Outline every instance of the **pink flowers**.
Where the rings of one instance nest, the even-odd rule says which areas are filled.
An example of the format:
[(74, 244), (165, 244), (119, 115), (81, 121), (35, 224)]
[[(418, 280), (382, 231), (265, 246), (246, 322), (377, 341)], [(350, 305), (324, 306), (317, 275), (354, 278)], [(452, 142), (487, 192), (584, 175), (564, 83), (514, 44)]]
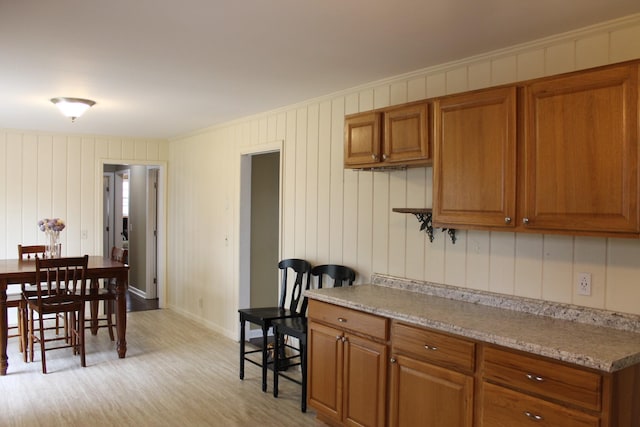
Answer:
[(48, 232), (60, 232), (65, 228), (65, 224), (63, 220), (59, 218), (54, 218), (50, 219), (46, 218), (38, 221), (38, 225), (41, 231)]

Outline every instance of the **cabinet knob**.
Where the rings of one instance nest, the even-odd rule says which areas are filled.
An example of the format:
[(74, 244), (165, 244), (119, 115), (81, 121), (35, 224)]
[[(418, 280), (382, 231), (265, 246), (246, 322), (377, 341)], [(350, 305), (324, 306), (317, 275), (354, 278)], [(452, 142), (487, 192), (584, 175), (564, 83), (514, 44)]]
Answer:
[(336, 337), (336, 341), (340, 341), (342, 338), (343, 337), (339, 335), (337, 336)]
[(510, 217), (505, 217), (505, 224), (510, 224), (512, 220), (512, 218)]
[(525, 411), (524, 414), (527, 417), (531, 420), (534, 421), (542, 421), (544, 418), (540, 415), (534, 414), (528, 411)]
[(390, 358), (390, 362), (392, 363), (396, 363), (397, 362), (395, 358), (391, 357), (393, 358)]
[(529, 219), (526, 217), (524, 217), (522, 221), (524, 225), (527, 225), (529, 223)]
[(436, 347), (425, 344), (424, 347), (426, 350), (435, 351), (439, 349)]
[(338, 321), (341, 323), (345, 323), (348, 321), (344, 318), (340, 318), (342, 317), (338, 318)]
[(376, 161), (378, 157), (374, 154), (371, 155), (372, 159), (372, 160)]
[(526, 376), (529, 380), (537, 382), (543, 382), (544, 380), (544, 378), (540, 376), (531, 373), (527, 373)]
[(383, 154), (382, 157), (383, 160), (386, 160), (387, 158), (387, 154)]

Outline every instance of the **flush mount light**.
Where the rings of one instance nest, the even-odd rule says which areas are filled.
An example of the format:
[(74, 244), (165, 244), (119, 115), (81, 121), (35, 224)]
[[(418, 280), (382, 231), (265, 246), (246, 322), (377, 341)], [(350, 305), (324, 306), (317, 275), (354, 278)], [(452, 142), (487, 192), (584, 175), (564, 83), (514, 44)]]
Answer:
[(95, 105), (95, 101), (90, 100), (86, 99), (77, 98), (61, 97), (53, 98), (52, 97), (51, 102), (55, 104), (64, 116), (71, 118), (71, 121), (74, 122), (76, 118), (80, 117), (89, 108), (94, 105)]

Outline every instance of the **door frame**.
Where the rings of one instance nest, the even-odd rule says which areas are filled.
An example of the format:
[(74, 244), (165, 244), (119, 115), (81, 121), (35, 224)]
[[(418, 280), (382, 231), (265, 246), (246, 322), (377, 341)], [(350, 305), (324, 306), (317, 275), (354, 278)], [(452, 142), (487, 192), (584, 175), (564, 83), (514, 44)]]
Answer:
[[(158, 234), (158, 209), (159, 175), (159, 167), (151, 166), (146, 168), (147, 183), (146, 181), (147, 212), (146, 251), (146, 276), (147, 281), (146, 286), (146, 298), (151, 299), (155, 299), (158, 293), (157, 288), (158, 283), (157, 277), (158, 273), (157, 269), (158, 263), (158, 247), (157, 242)], [(151, 171), (155, 171), (155, 182), (150, 182)], [(153, 217), (153, 221), (148, 220)]]
[[(114, 205), (115, 209), (114, 220), (115, 218), (114, 235), (122, 241), (122, 237), (124, 232), (123, 223), (123, 189), (123, 184), (125, 174), (128, 181), (130, 178), (130, 169), (122, 169), (114, 172), (115, 176), (115, 187), (114, 191), (115, 201)], [(126, 232), (129, 233), (128, 226)], [(127, 237), (127, 244), (129, 239)]]
[[(276, 152), (280, 153), (279, 170), (279, 186), (278, 217), (278, 258), (282, 259), (283, 222), (284, 159), (283, 140), (279, 140), (253, 147), (244, 147), (239, 151), (240, 171), (239, 224), (239, 246), (238, 279), (239, 286), (238, 293), (238, 308), (250, 307), (250, 260), (251, 236), (251, 156)], [(261, 336), (261, 330), (251, 330), (248, 323), (245, 328), (245, 339)], [(238, 326), (238, 340), (240, 330)]]
[[(108, 209), (103, 212), (103, 221), (102, 225), (103, 235), (103, 254), (113, 246), (114, 242), (112, 238), (114, 234), (115, 228), (115, 172), (103, 172), (103, 185), (102, 189), (103, 201), (103, 209), (106, 203), (108, 203)], [(108, 181), (106, 186), (108, 190), (105, 189), (105, 179)], [(105, 237), (109, 241), (105, 242)]]
[(100, 194), (100, 197), (96, 197), (95, 218), (96, 227), (95, 234), (96, 247), (103, 251), (103, 211), (102, 178), (104, 167), (106, 165), (138, 165), (158, 168), (158, 173), (157, 212), (158, 218), (157, 222), (158, 226), (157, 247), (157, 295), (159, 308), (166, 308), (167, 285), (166, 260), (166, 239), (167, 231), (166, 227), (167, 217), (167, 161), (146, 161), (127, 159), (97, 159), (96, 164), (97, 175), (101, 178), (96, 180), (96, 194)]

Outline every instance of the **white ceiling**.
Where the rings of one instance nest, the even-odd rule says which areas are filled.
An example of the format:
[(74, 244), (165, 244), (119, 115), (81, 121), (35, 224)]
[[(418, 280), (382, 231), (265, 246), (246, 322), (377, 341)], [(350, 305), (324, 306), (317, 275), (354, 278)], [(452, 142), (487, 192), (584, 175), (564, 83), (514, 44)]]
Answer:
[[(68, 133), (169, 138), (254, 113), (269, 110), (391, 76), (640, 12), (640, 0), (234, 0), (0, 0), (0, 127)], [(98, 103), (73, 124), (58, 113), (49, 98), (61, 96), (91, 98)]]

